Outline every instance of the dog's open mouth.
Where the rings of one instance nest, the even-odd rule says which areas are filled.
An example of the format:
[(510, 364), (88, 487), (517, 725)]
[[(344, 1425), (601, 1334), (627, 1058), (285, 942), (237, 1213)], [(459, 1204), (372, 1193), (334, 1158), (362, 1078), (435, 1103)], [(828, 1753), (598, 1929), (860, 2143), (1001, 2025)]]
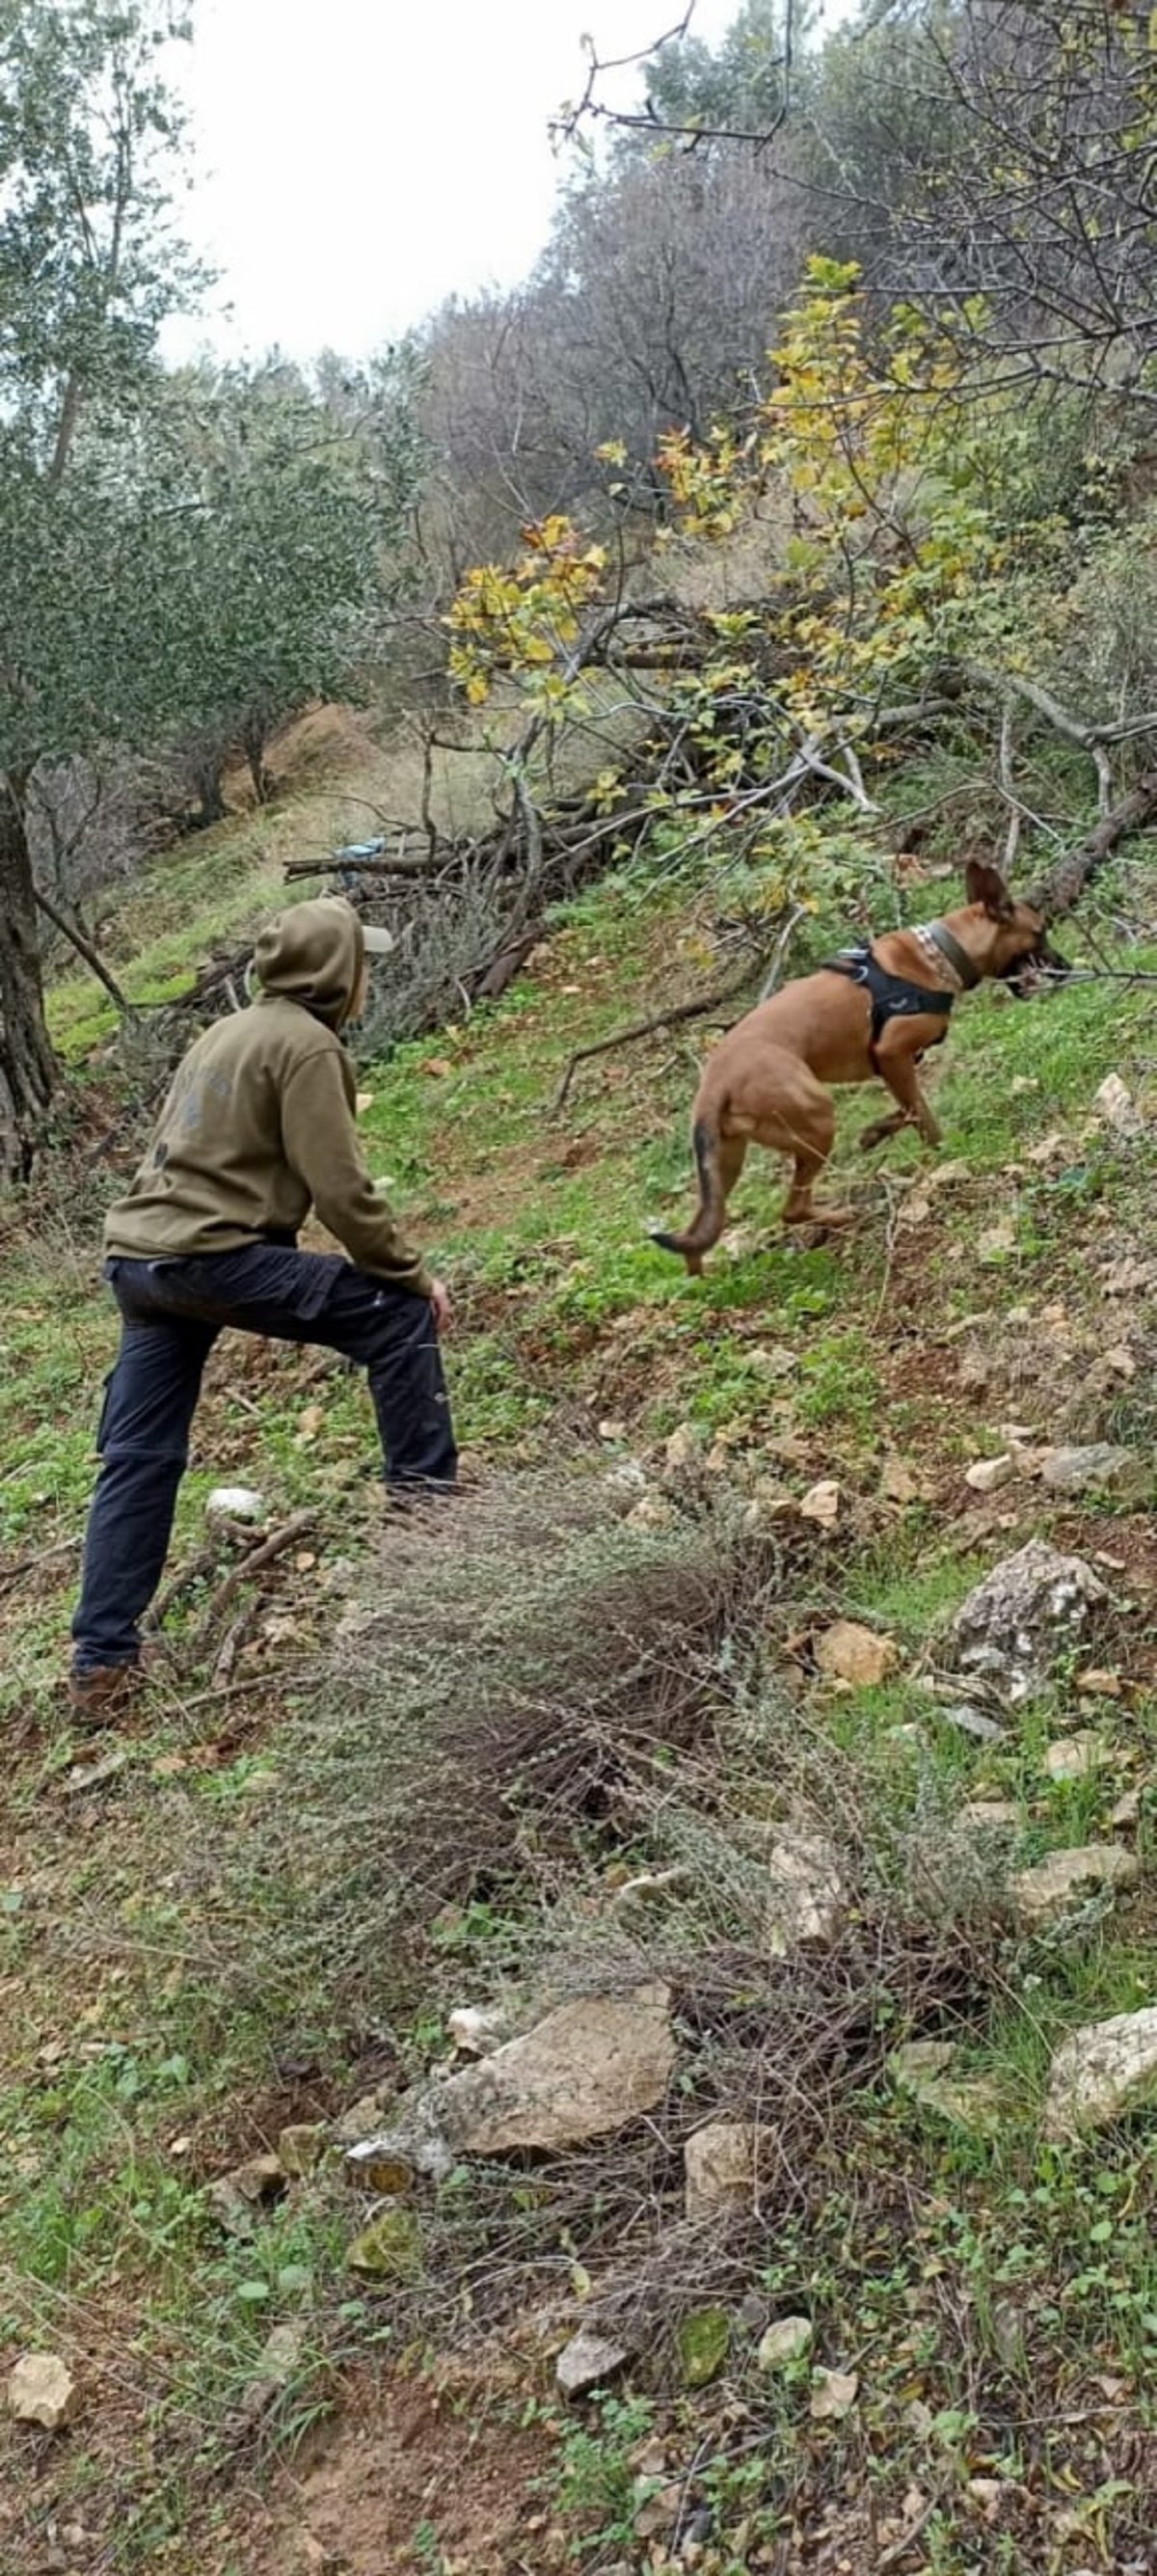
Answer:
[(1002, 979), (1015, 998), (1028, 999), (1056, 988), (1071, 972), (1068, 962), (1045, 941), (1039, 947), (1014, 963), (1006, 972)]

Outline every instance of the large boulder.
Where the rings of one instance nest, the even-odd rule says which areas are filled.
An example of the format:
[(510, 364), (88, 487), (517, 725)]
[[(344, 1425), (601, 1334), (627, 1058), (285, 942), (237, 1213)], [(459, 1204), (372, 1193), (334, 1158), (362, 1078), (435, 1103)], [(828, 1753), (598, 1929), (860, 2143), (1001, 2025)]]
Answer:
[(1046, 1688), (1057, 1661), (1081, 1639), (1094, 1609), (1108, 1597), (1105, 1588), (1083, 1557), (1062, 1554), (1044, 1541), (1035, 1539), (996, 1566), (968, 1596), (954, 1621), (953, 1640), (958, 1670), (984, 1678), (1012, 1704), (1028, 1701)]

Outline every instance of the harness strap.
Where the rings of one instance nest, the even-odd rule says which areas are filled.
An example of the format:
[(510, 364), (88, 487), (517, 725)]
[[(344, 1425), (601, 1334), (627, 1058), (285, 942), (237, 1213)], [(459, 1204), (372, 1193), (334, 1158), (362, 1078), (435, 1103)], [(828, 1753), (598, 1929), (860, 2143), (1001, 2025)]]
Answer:
[(877, 961), (870, 947), (864, 945), (842, 951), (833, 959), (826, 961), (824, 970), (837, 973), (865, 988), (871, 1004), (871, 1049), (873, 1053), (889, 1021), (897, 1017), (931, 1014), (948, 1017), (951, 1013), (955, 997), (952, 992), (929, 990), (892, 975)]

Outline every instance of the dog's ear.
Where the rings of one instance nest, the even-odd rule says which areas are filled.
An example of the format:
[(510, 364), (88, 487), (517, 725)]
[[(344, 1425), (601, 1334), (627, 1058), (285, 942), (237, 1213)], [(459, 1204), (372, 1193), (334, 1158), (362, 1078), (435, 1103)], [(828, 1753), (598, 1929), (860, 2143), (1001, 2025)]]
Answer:
[(974, 859), (968, 862), (965, 878), (965, 890), (969, 903), (981, 906), (990, 918), (999, 922), (1007, 922), (1013, 918), (1014, 905), (999, 869), (990, 863)]

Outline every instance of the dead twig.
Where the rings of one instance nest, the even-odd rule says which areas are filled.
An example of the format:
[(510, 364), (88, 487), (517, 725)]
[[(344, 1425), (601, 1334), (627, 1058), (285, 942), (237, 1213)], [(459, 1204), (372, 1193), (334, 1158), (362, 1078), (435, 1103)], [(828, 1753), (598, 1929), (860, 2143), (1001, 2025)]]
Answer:
[(254, 1601), (246, 1605), (229, 1629), (222, 1644), (213, 1669), (213, 1682), (216, 1687), (228, 1682), (232, 1674), (238, 1651), (256, 1618), (258, 1603)]
[(196, 1663), (202, 1659), (223, 1612), (235, 1596), (238, 1589), (314, 1528), (317, 1516), (311, 1509), (292, 1515), (289, 1521), (248, 1552), (231, 1570), (211, 1598), (205, 1616), (188, 1649), (189, 1662)]
[(606, 1038), (573, 1052), (568, 1062), (551, 1106), (554, 1114), (560, 1112), (566, 1102), (574, 1075), (580, 1065), (653, 1033), (707, 1014), (736, 998), (750, 982), (753, 970), (749, 962), (740, 976), (693, 1001), (675, 1005), (616, 1031)]
[[(569, 1059), (551, 1106), (553, 1115), (559, 1113), (565, 1104), (578, 1066), (660, 1030), (683, 1024), (724, 1006), (744, 992), (757, 968), (749, 961), (739, 976), (694, 1001), (681, 1003), (613, 1032), (609, 1037), (575, 1051)], [(758, 997), (763, 1002), (775, 988), (790, 939), (803, 916), (804, 908), (797, 906), (781, 932)]]
[(17, 1582), (27, 1575), (38, 1571), (58, 1558), (78, 1552), (83, 1544), (82, 1536), (78, 1535), (57, 1543), (45, 1550), (18, 1560), (15, 1564), (0, 1569), (0, 1587), (5, 1588)]

